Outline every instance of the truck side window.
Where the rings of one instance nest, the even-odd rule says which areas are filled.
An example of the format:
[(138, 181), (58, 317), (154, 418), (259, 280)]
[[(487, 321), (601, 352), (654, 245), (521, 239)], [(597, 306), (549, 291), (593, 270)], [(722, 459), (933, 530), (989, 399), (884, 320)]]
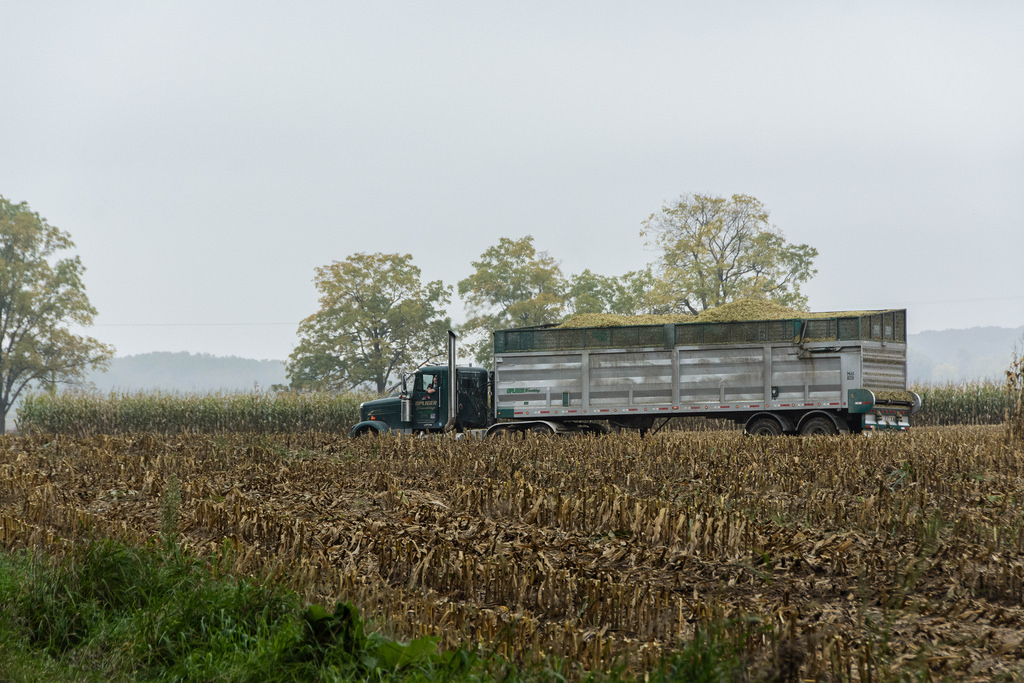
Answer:
[(417, 375), (416, 386), (417, 391), (427, 398), (436, 398), (440, 388), (438, 375), (423, 374), (418, 376)]

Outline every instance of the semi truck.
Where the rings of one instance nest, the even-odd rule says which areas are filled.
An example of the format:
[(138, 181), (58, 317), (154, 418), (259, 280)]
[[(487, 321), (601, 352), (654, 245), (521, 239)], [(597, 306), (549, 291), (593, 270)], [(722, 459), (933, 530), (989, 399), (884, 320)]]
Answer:
[(352, 436), (393, 432), (408, 434), (453, 431), (483, 435), (529, 432), (555, 434), (633, 429), (644, 433), (662, 427), (675, 417), (698, 416), (733, 420), (752, 435), (823, 435), (909, 429), (909, 418), (921, 408), (920, 396), (907, 390), (906, 313), (905, 309), (817, 314), (781, 320), (755, 320), (582, 327), (547, 326), (493, 331), (493, 369), (455, 366), (455, 335), (449, 331), (447, 365), (426, 365), (404, 379), (398, 394), (363, 403)]

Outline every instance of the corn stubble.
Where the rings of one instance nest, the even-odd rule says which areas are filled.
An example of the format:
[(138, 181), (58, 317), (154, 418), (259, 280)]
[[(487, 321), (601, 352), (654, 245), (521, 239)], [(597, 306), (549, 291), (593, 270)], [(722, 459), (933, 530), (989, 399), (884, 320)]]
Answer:
[[(685, 647), (699, 630), (715, 624), (744, 648), (755, 677), (784, 661), (803, 678), (872, 678), (926, 671), (935, 676), (986, 678), (1021, 669), (1024, 658), (1024, 478), (1024, 453), (996, 427), (923, 430), (895, 436), (767, 439), (720, 432), (675, 433), (640, 439), (628, 435), (486, 442), (401, 438), (350, 440), (321, 432), (266, 437), (219, 435), (54, 437), (41, 435), (0, 438), (0, 537), (7, 548), (35, 546), (54, 552), (81, 539), (107, 535), (142, 544), (173, 527), (178, 544), (209, 559), (214, 571), (263, 577), (284, 583), (319, 605), (349, 599), (399, 638), (440, 635), (444, 646), (477, 642), (520, 662), (558, 655), (591, 670), (649, 668), (665, 653)], [(170, 499), (179, 519), (167, 519)]]

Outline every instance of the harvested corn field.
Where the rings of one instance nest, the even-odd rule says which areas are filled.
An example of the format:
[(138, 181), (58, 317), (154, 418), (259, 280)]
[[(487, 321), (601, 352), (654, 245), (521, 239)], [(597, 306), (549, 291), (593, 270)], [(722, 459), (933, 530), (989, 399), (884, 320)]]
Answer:
[(264, 576), (284, 583), (320, 605), (348, 599), (399, 637), (439, 634), (444, 646), (478, 642), (513, 659), (528, 661), (555, 653), (594, 671), (624, 665), (637, 672), (692, 639), (697, 628), (715, 624), (743, 644), (752, 677), (770, 678), (784, 662), (804, 679), (861, 679), (917, 673), (984, 680), (1005, 672), (1024, 673), (1024, 478), (1024, 454), (997, 428), (923, 430), (889, 437), (747, 438), (734, 433), (677, 433), (645, 438), (622, 436), (484, 441), (409, 438), (347, 439), (329, 435), (242, 436), (4, 437), (0, 442), (0, 537), (7, 548), (34, 546), (55, 552), (76, 539), (109, 535), (140, 544), (167, 533), (226, 572)]

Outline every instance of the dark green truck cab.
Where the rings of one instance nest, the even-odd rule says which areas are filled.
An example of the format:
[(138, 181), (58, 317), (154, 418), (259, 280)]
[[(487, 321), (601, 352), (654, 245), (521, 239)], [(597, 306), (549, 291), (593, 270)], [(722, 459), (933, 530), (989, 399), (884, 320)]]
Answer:
[(456, 367), (455, 410), (451, 411), (452, 388), (449, 382), (450, 369), (447, 365), (424, 366), (404, 379), (402, 391), (394, 395), (365, 402), (360, 407), (359, 421), (350, 432), (352, 437), (387, 432), (408, 434), (437, 432), (453, 429), (460, 431), (488, 427), (493, 421), (488, 408), (489, 374), (485, 368), (469, 367)]

